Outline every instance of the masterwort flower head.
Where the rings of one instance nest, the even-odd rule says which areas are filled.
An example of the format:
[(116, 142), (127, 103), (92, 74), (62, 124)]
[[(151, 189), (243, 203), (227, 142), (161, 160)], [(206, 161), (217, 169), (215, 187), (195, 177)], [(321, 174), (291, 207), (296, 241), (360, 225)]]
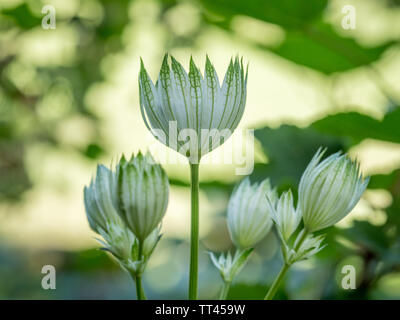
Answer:
[(304, 225), (308, 232), (316, 231), (333, 225), (342, 219), (354, 208), (368, 184), (369, 178), (364, 179), (360, 173), (359, 164), (355, 161), (350, 160), (347, 155), (343, 155), (339, 152), (334, 154), (319, 162), (325, 151), (319, 149), (309, 164), (302, 176), (299, 187), (299, 204), (303, 215)]
[(91, 229), (102, 236), (105, 241), (99, 240), (106, 250), (110, 251), (115, 257), (122, 261), (130, 259), (132, 247), (135, 241), (135, 237), (132, 233), (121, 220), (117, 212), (117, 178), (119, 170), (119, 165), (116, 166), (115, 170), (111, 170), (102, 165), (98, 165), (95, 179), (92, 180), (89, 186), (84, 186), (84, 202), (88, 221)]
[(271, 188), (271, 185), (268, 179), (266, 179), (260, 183), (250, 184), (249, 178), (245, 178), (239, 185), (233, 193), (229, 202), (227, 212), (228, 226), (232, 241), (237, 247), (242, 249), (252, 247), (263, 238), (267, 235), (272, 225), (270, 209), (265, 198), (267, 193), (273, 204), (277, 198), (276, 190)]
[(168, 63), (168, 55), (166, 54), (163, 61), (157, 82), (153, 84), (142, 62), (139, 77), (140, 104), (142, 116), (147, 127), (157, 139), (166, 145), (188, 157), (191, 162), (195, 163), (200, 160), (201, 156), (213, 150), (227, 140), (239, 123), (243, 114), (246, 100), (247, 70), (244, 72), (243, 63), (237, 56), (234, 61), (230, 61), (224, 80), (221, 86), (214, 67), (207, 56), (206, 59), (204, 77), (199, 70), (191, 57), (190, 61), (189, 74), (175, 58), (171, 56), (171, 68)]
[(145, 155), (138, 153), (138, 155), (121, 164), (119, 169), (117, 186), (118, 194), (118, 212), (120, 216), (129, 228), (140, 241), (144, 241), (160, 223), (167, 209), (169, 190), (169, 184), (167, 175), (161, 166), (157, 164), (149, 153)]
[(279, 200), (274, 203), (267, 194), (267, 204), (269, 205), (272, 218), (275, 223), (278, 230), (279, 234), (283, 241), (287, 242), (293, 233), (295, 232), (299, 225), (301, 220), (301, 212), (299, 208), (295, 209), (293, 202), (293, 196), (291, 190), (285, 192), (280, 196)]

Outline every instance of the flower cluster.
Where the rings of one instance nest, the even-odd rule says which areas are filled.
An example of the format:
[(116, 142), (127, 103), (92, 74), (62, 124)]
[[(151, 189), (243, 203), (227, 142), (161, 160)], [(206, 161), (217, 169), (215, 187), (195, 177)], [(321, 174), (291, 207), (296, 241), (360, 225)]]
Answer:
[(84, 200), (87, 217), (91, 229), (102, 236), (103, 240), (99, 240), (106, 250), (110, 252), (125, 269), (136, 275), (142, 275), (146, 263), (158, 242), (160, 238), (158, 227), (165, 213), (168, 201), (168, 194), (169, 188), (168, 177), (160, 165), (156, 164), (150, 154), (143, 155), (139, 153), (136, 157), (132, 156), (128, 162), (123, 156), (115, 167), (110, 169), (102, 165), (98, 165), (96, 176), (91, 182), (89, 186), (84, 188)]
[[(359, 200), (368, 183), (368, 178), (364, 179), (360, 173), (358, 163), (351, 160), (345, 155), (338, 153), (332, 155), (319, 163), (325, 151), (319, 149), (304, 172), (299, 187), (299, 200), (297, 206), (294, 205), (293, 195), (291, 190), (282, 193), (280, 197), (267, 179), (258, 184), (251, 184), (247, 177), (234, 191), (229, 202), (227, 213), (228, 226), (232, 241), (238, 250), (233, 259), (230, 253), (218, 257), (211, 255), (213, 263), (219, 270), (225, 282), (231, 282), (233, 277), (238, 273), (245, 263), (249, 256), (251, 251), (247, 251), (245, 256), (243, 249), (253, 248), (270, 230), (272, 223), (274, 223), (281, 242), (281, 246), (285, 265), (289, 266), (298, 261), (310, 258), (323, 249), (323, 235), (314, 236), (312, 232), (332, 226), (348, 214)], [(304, 228), (298, 232), (302, 219)]]
[[(367, 186), (369, 179), (364, 179), (360, 173), (359, 164), (340, 153), (336, 153), (321, 161), (325, 152), (319, 148), (301, 177), (296, 206), (292, 191), (288, 190), (279, 195), (268, 179), (252, 184), (249, 178), (244, 179), (233, 191), (227, 207), (227, 223), (231, 240), (235, 247), (235, 253), (210, 254), (211, 260), (219, 271), (224, 282), (221, 299), (226, 298), (230, 284), (247, 262), (254, 248), (270, 231), (273, 224), (280, 239), (284, 263), (281, 272), (267, 294), (266, 299), (272, 298), (284, 274), (293, 263), (309, 258), (321, 250), (324, 237), (313, 233), (331, 226), (345, 217), (354, 208)], [(139, 78), (140, 106), (143, 119), (147, 127), (158, 140), (188, 157), (191, 171), (191, 248), (189, 294), (190, 299), (197, 299), (199, 208), (199, 162), (202, 156), (216, 148), (230, 136), (238, 125), (243, 114), (246, 98), (247, 74), (238, 58), (231, 61), (221, 85), (215, 70), (207, 56), (203, 76), (191, 58), (188, 74), (181, 64), (172, 57), (170, 68), (167, 54), (161, 66), (159, 79), (154, 85), (141, 62)], [(84, 190), (84, 203), (90, 227), (103, 238), (98, 240), (136, 280), (138, 298), (144, 298), (141, 278), (147, 262), (160, 239), (160, 224), (166, 212), (169, 194), (169, 184), (167, 175), (160, 165), (155, 163), (151, 155), (139, 154), (126, 160), (123, 156), (115, 167), (98, 166), (96, 176)], [(180, 131), (178, 136), (172, 137), (171, 125)]]

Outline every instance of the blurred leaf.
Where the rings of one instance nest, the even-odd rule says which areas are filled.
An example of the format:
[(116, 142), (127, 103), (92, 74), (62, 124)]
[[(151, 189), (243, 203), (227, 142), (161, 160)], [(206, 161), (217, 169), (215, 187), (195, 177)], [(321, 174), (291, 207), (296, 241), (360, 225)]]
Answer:
[(242, 283), (237, 283), (239, 284), (234, 284), (232, 285), (228, 294), (228, 300), (257, 300), (263, 299), (267, 291), (267, 290), (266, 286), (260, 285), (259, 284), (255, 285), (250, 285)]
[(330, 25), (319, 23), (317, 25), (307, 26), (300, 30), (292, 30), (288, 31), (285, 39), (277, 48), (270, 49), (276, 54), (295, 63), (329, 74), (335, 72), (340, 72), (365, 65), (367, 65), (378, 59), (381, 55), (392, 43), (388, 43), (378, 47), (367, 48), (363, 47), (354, 40), (349, 38), (343, 38), (334, 31)]
[(325, 134), (330, 134), (342, 137), (349, 137), (355, 145), (364, 139), (369, 138), (393, 142), (400, 143), (400, 132), (399, 128), (400, 120), (400, 108), (397, 108), (392, 111), (387, 113), (381, 121), (356, 112), (342, 113), (337, 114), (326, 117), (313, 123), (312, 127)]
[(6, 9), (2, 11), (3, 15), (11, 17), (16, 23), (19, 26), (24, 29), (28, 29), (32, 28), (41, 24), (41, 20), (38, 16), (33, 15), (29, 7), (26, 3), (23, 3), (18, 6), (14, 8), (10, 9)]
[(391, 272), (395, 270), (400, 271), (400, 239), (398, 239), (398, 241), (384, 253), (381, 259), (382, 263), (382, 264), (379, 269), (379, 273), (382, 275)]
[(346, 229), (342, 229), (342, 234), (348, 239), (361, 247), (361, 249), (370, 251), (377, 255), (380, 255), (384, 253), (390, 245), (390, 240), (386, 237), (386, 233), (383, 226), (375, 226), (366, 221), (359, 221), (355, 220), (353, 227)]
[(130, 2), (128, 1), (102, 0), (100, 1), (103, 6), (104, 14), (105, 14), (102, 22), (100, 26), (97, 30), (98, 36), (102, 38), (106, 38), (113, 37), (117, 40), (121, 40), (116, 36), (120, 36), (124, 29), (129, 22), (128, 14), (129, 10), (129, 6)]
[(276, 24), (289, 29), (296, 28), (300, 28), (306, 24), (308, 24), (314, 19), (320, 16), (327, 4), (328, 0), (307, 0), (307, 5), (304, 5), (304, 2), (300, 0), (271, 0), (267, 1), (263, 0), (249, 0), (245, 1), (239, 0), (200, 0), (209, 10), (214, 11), (222, 16), (229, 17), (235, 15), (247, 15), (260, 20)]
[(62, 252), (63, 256), (64, 254), (62, 268), (69, 271), (90, 272), (98, 271), (103, 270), (119, 270), (118, 263), (109, 255), (99, 249), (90, 249), (77, 252)]
[[(369, 182), (368, 187), (370, 189), (384, 189), (391, 190), (397, 188), (395, 187), (400, 188), (400, 169), (398, 169), (388, 174), (382, 174), (372, 175)], [(400, 190), (399, 193), (400, 195)]]
[(283, 125), (276, 129), (272, 129), (267, 127), (255, 130), (255, 136), (260, 142), (265, 153), (268, 157), (268, 163), (256, 165), (252, 177), (254, 180), (258, 181), (269, 177), (274, 185), (278, 185), (286, 184), (292, 186), (296, 186), (302, 174), (312, 157), (319, 147), (328, 147), (327, 155), (336, 151), (345, 149), (344, 142), (340, 139), (332, 136), (321, 134), (311, 128), (300, 128), (293, 126)]
[(87, 149), (83, 152), (86, 157), (93, 159), (98, 159), (104, 152), (103, 148), (99, 145), (95, 143), (91, 143), (85, 148)]
[(335, 32), (331, 25), (322, 22), (322, 14), (327, 5), (327, 1), (308, 0), (306, 6), (302, 0), (251, 0), (245, 1), (235, 0), (231, 1), (225, 0), (202, 0), (203, 4), (210, 10), (224, 17), (226, 22), (216, 21), (215, 24), (229, 30), (229, 22), (234, 15), (245, 15), (263, 21), (279, 25), (286, 30), (286, 36), (283, 42), (274, 48), (261, 46), (261, 48), (269, 50), (282, 57), (295, 63), (329, 74), (335, 72), (340, 72), (365, 65), (377, 60), (386, 49), (393, 44), (393, 41), (377, 47), (364, 47), (351, 38), (345, 38)]
[(23, 192), (31, 187), (31, 182), (27, 174), (23, 161), (23, 154), (24, 150), (22, 144), (13, 140), (9, 141), (0, 141), (0, 177), (1, 175), (0, 184), (0, 201), (3, 198), (9, 201), (14, 201), (19, 200)]

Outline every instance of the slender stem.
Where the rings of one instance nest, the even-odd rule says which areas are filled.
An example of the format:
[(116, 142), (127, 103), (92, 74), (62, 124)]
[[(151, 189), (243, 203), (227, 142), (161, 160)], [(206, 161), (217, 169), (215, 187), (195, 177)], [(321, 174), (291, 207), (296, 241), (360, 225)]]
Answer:
[[(137, 300), (146, 300), (146, 297), (143, 289), (142, 282), (142, 276), (140, 275), (136, 275), (135, 278), (136, 286)], [(143, 243), (142, 241), (139, 241), (139, 250), (138, 255), (139, 259), (142, 259)]]
[(276, 293), (276, 292), (279, 287), (282, 280), (284, 276), (288, 270), (290, 266), (289, 264), (285, 263), (282, 267), (277, 277), (268, 291), (264, 299), (265, 300), (272, 300), (272, 299)]
[[(269, 289), (264, 299), (265, 300), (272, 300), (276, 293), (285, 275), (289, 269), (291, 265), (285, 261), (285, 262), (280, 271), (277, 277), (274, 281), (272, 285)], [(296, 252), (298, 251), (301, 245), (307, 237), (308, 233), (304, 228), (300, 237), (298, 242), (297, 242), (295, 247), (294, 250)]]
[(145, 300), (145, 298), (143, 296), (142, 279), (142, 277), (140, 276), (136, 276), (136, 286), (137, 300)]
[(191, 233), (190, 246), (191, 246), (190, 259), (189, 300), (197, 300), (198, 272), (198, 257), (199, 235), (199, 164), (190, 163), (191, 177)]
[(219, 300), (226, 300), (226, 298), (227, 298), (230, 286), (230, 282), (226, 281), (225, 280), (222, 288), (220, 294)]

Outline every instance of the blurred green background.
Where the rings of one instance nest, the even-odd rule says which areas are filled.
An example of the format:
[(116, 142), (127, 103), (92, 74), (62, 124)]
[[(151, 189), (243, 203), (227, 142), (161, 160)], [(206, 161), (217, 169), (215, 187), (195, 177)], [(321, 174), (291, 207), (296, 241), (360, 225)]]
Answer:
[[(363, 172), (372, 176), (368, 190), (352, 213), (336, 227), (326, 230), (328, 246), (314, 258), (294, 266), (278, 294), (281, 299), (400, 299), (400, 107), (400, 0), (199, 0), (187, 1), (165, 0), (63, 0), (35, 1), (1, 0), (0, 7), (0, 299), (135, 299), (133, 282), (99, 247), (85, 219), (82, 191), (94, 173), (97, 162), (108, 164), (122, 153), (128, 154), (149, 147), (165, 151), (147, 131), (139, 113), (138, 84), (139, 57), (143, 58), (152, 78), (156, 78), (163, 55), (167, 51), (187, 66), (191, 55), (203, 69), (206, 52), (222, 78), (231, 56), (240, 54), (250, 63), (247, 106), (239, 128), (256, 128), (256, 166), (250, 178), (255, 181), (269, 176), (280, 191), (290, 187), (296, 189), (301, 173), (320, 144), (329, 147), (329, 153), (341, 149), (360, 159)], [(155, 299), (186, 298), (189, 250), (188, 246), (189, 212), (188, 165), (165, 165), (172, 184), (170, 204), (163, 225), (164, 236), (149, 264), (143, 281), (148, 297)], [(234, 184), (244, 177), (235, 175), (235, 165), (216, 164), (201, 167), (201, 225), (200, 298), (216, 298), (221, 284), (218, 273), (209, 261), (206, 250), (225, 251), (231, 247), (225, 220), (225, 208)], [(281, 258), (276, 235), (272, 232), (257, 247), (250, 262), (234, 282), (228, 298), (243, 299), (261, 299), (281, 266)], [(341, 267), (347, 264), (355, 265), (357, 272), (357, 290), (342, 290), (341, 285)], [(41, 289), (42, 265), (53, 264), (57, 271), (57, 290)], [(42, 8), (47, 3), (56, 8), (56, 30), (41, 28)], [(342, 26), (342, 7), (351, 4), (356, 10), (356, 29), (347, 31)], [(235, 147), (228, 143), (220, 149)]]

